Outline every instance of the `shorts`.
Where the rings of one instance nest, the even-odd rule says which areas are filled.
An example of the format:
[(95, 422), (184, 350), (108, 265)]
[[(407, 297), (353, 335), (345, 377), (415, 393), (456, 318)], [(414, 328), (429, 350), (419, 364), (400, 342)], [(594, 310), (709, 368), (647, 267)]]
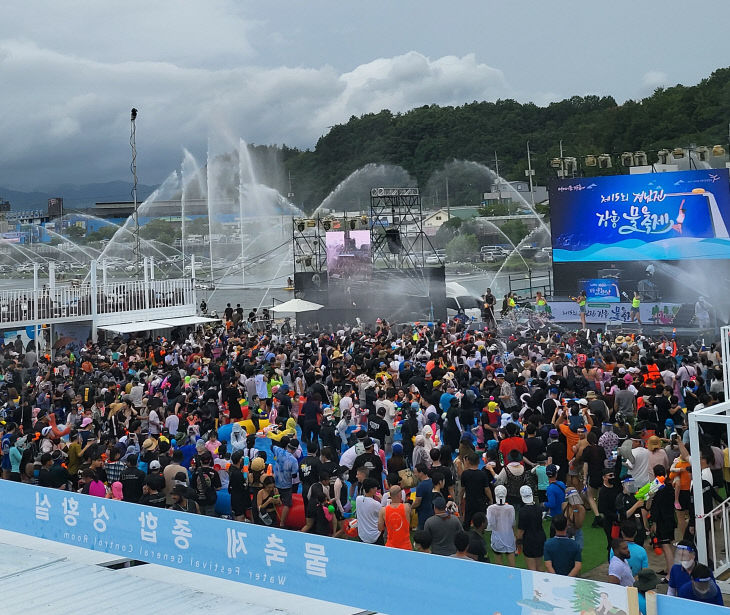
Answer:
[(669, 526), (657, 526), (656, 531), (656, 536), (658, 544), (671, 544), (674, 540), (674, 536), (675, 532), (673, 527)]
[(290, 507), (292, 506), (292, 487), (288, 488), (277, 488), (278, 493), (280, 497), (280, 501), (283, 506)]
[(579, 313), (584, 314), (586, 313), (586, 306), (579, 306)]
[(603, 484), (602, 476), (592, 477), (589, 474), (588, 479), (588, 486), (593, 489), (597, 490), (601, 488)]
[(633, 308), (633, 306), (630, 310), (630, 316), (632, 317), (639, 314), (640, 313), (640, 309), (638, 308)]
[(545, 542), (541, 541), (530, 540), (523, 542), (523, 555), (528, 558), (542, 558), (544, 554), (544, 543)]
[(691, 504), (691, 495), (689, 490), (681, 490), (678, 497), (678, 501), (680, 505), (680, 511), (689, 511)]

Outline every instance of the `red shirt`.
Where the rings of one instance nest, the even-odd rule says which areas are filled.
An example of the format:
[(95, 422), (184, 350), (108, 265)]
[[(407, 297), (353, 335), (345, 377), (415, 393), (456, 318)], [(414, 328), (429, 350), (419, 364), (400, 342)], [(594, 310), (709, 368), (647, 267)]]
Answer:
[(527, 452), (527, 448), (524, 438), (517, 436), (507, 438), (501, 441), (499, 445), (499, 450), (505, 460), (507, 460), (509, 453), (513, 450), (517, 450), (523, 455)]

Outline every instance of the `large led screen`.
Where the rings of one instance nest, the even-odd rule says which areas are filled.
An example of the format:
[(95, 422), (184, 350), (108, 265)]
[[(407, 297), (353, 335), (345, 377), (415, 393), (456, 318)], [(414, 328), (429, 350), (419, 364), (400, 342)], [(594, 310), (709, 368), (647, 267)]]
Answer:
[(730, 259), (730, 203), (728, 169), (705, 169), (690, 171), (568, 179), (558, 181), (552, 186), (550, 196), (553, 263), (562, 263), (648, 261), (677, 261), (691, 259)]

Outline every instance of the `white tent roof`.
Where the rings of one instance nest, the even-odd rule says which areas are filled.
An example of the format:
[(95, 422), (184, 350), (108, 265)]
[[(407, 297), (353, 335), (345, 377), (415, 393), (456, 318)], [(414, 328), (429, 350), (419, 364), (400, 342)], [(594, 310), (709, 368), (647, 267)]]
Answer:
[(222, 319), (196, 316), (189, 316), (187, 317), (171, 318), (159, 319), (154, 322), (163, 323), (168, 326), (174, 327), (194, 325), (220, 321)]
[(180, 326), (186, 326), (218, 321), (221, 319), (193, 316), (147, 321), (138, 321), (134, 322), (99, 326), (100, 329), (111, 331), (122, 334), (160, 329), (172, 328)]
[(170, 326), (154, 321), (137, 321), (137, 322), (106, 325), (99, 326), (99, 329), (110, 331), (121, 334), (152, 330), (169, 327)]
[(300, 299), (293, 299), (270, 308), (275, 312), (296, 313), (320, 310), (325, 306)]

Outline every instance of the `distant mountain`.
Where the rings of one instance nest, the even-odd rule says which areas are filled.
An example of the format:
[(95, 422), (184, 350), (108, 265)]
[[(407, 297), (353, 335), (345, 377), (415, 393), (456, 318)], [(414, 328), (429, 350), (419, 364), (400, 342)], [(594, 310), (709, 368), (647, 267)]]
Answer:
[[(80, 209), (93, 207), (96, 202), (111, 201), (131, 201), (131, 183), (123, 181), (113, 181), (102, 183), (94, 183), (78, 185), (64, 184), (45, 191), (37, 191), (27, 192), (11, 190), (0, 186), (0, 199), (9, 200), (12, 210), (46, 210), (49, 198), (60, 197), (64, 198), (64, 207), (68, 209)], [(141, 202), (155, 190), (155, 186), (138, 185), (138, 200)]]

